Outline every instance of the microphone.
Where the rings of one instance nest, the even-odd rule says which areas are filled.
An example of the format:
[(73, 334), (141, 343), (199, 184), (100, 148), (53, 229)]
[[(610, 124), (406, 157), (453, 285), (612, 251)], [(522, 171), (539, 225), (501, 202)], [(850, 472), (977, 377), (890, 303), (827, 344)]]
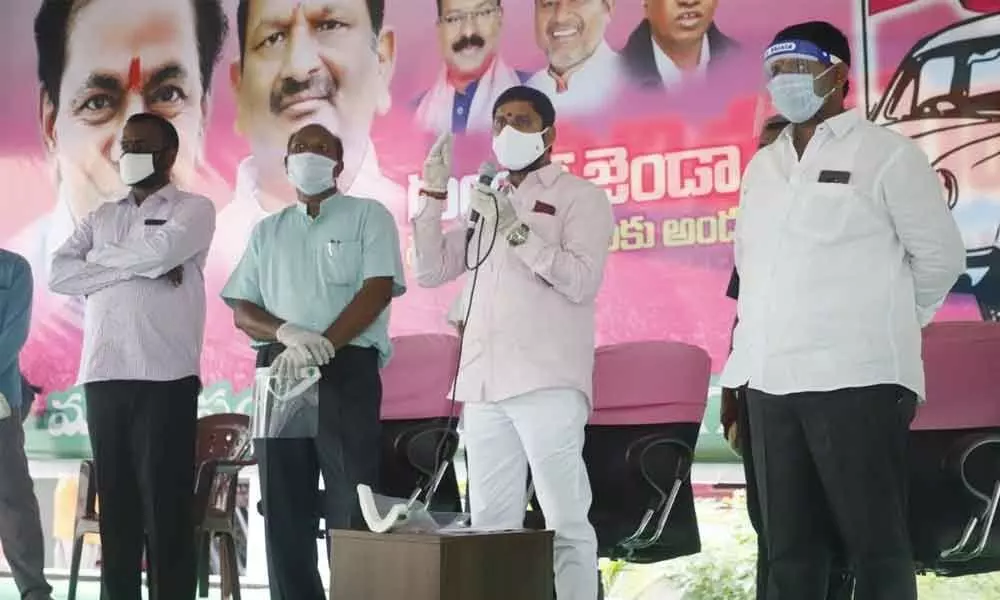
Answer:
[[(478, 183), (486, 186), (490, 186), (497, 174), (497, 168), (492, 162), (485, 162), (480, 166), (479, 173)], [(480, 214), (476, 210), (471, 210), (470, 219), (471, 223), (469, 229), (469, 236), (480, 218)]]

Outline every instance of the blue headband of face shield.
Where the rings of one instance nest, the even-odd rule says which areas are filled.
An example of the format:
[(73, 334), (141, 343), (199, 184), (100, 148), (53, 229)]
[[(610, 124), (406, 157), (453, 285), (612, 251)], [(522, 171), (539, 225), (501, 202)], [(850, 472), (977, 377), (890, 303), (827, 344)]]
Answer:
[(788, 40), (773, 44), (764, 52), (764, 72), (769, 79), (772, 74), (772, 65), (779, 60), (796, 59), (817, 62), (826, 67), (830, 67), (841, 62), (839, 58), (822, 49), (812, 42), (801, 40)]

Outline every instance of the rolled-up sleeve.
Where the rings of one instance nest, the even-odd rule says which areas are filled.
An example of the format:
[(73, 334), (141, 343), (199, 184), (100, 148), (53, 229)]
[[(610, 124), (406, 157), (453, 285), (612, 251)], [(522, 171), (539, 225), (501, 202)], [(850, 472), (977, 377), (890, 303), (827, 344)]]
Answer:
[(569, 206), (564, 224), (561, 244), (549, 243), (538, 236), (529, 234), (525, 243), (513, 248), (514, 252), (530, 269), (573, 303), (587, 303), (595, 299), (603, 280), (604, 269), (614, 232), (614, 218), (612, 208), (604, 191), (589, 183), (580, 189), (578, 195)]
[(231, 307), (238, 301), (247, 301), (261, 307), (265, 307), (262, 290), (261, 290), (259, 261), (261, 241), (261, 224), (257, 224), (253, 230), (246, 248), (242, 257), (234, 270), (230, 275), (220, 295), (225, 302)]
[(88, 261), (107, 267), (129, 271), (139, 276), (154, 279), (159, 277), (194, 257), (208, 251), (215, 230), (216, 212), (213, 203), (202, 196), (187, 196), (178, 204), (171, 218), (161, 225), (147, 227), (152, 231), (141, 237), (108, 244), (96, 249), (88, 255)]
[(924, 153), (915, 144), (908, 142), (890, 159), (880, 178), (881, 192), (899, 238), (907, 254), (914, 283), (916, 305), (921, 326), (928, 324), (965, 268), (965, 250), (961, 235), (944, 199), (940, 182)]
[(436, 287), (458, 278), (465, 270), (465, 245), (466, 227), (455, 227), (446, 232), (443, 231), (441, 218), (444, 210), (441, 201), (429, 198), (422, 198), (423, 207), (412, 221), (414, 244), (414, 272), (419, 285), (425, 287)]
[(382, 204), (371, 202), (364, 223), (362, 255), (362, 279), (390, 277), (393, 279), (393, 297), (399, 297), (405, 293), (406, 287), (398, 230), (392, 215)]

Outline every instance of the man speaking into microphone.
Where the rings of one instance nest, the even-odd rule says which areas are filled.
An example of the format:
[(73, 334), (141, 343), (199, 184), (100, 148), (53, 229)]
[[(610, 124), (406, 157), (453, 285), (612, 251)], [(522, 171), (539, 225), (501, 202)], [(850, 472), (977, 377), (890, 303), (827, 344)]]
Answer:
[(431, 287), (447, 283), (473, 268), (455, 399), (464, 403), (464, 426), (473, 527), (521, 528), (525, 514), (528, 466), (547, 526), (554, 531), (555, 584), (558, 600), (595, 600), (598, 595), (597, 546), (595, 532), (588, 519), (592, 493), (582, 456), (584, 428), (590, 413), (594, 348), (594, 301), (600, 287), (613, 231), (613, 212), (604, 191), (550, 162), (555, 134), (555, 109), (543, 92), (517, 85), (501, 93), (493, 107), (493, 147), (497, 160), (510, 173), (496, 189), (482, 181), (474, 185), (470, 209), (479, 216), (469, 237), (465, 225), (443, 232), (440, 219), (447, 200), (451, 147), (449, 133), (438, 139), (425, 162), (421, 206), (414, 220), (415, 272), (419, 285)]

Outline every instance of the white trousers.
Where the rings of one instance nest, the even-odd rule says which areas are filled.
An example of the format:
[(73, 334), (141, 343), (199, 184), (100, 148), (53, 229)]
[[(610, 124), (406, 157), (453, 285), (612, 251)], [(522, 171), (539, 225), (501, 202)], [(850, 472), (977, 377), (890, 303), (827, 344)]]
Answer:
[(584, 429), (590, 411), (586, 398), (579, 390), (549, 388), (493, 403), (467, 403), (463, 410), (472, 527), (522, 528), (525, 516), (527, 476), (529, 465), (537, 497), (548, 528), (554, 530), (554, 560), (555, 586), (558, 600), (596, 600), (598, 596), (598, 567), (596, 534), (588, 519), (592, 498), (589, 480), (583, 459)]

